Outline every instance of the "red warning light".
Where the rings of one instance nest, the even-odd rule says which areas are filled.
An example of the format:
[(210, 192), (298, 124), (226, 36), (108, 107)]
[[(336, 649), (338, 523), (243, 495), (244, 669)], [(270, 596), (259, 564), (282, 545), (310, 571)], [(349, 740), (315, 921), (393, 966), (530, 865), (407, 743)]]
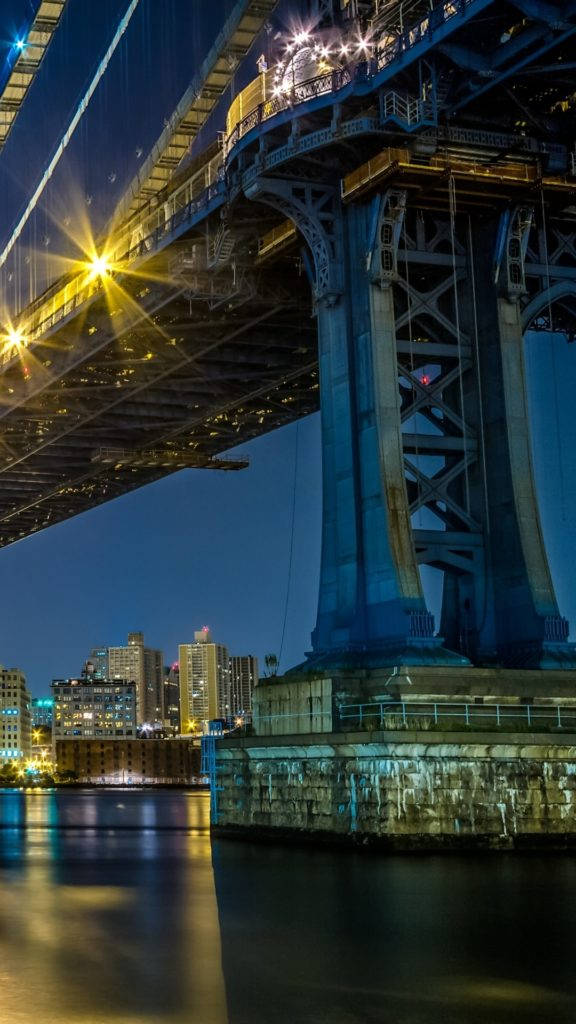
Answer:
[(430, 381), (430, 377), (428, 375), (424, 374), (421, 378), (421, 384), (425, 386), (429, 385)]

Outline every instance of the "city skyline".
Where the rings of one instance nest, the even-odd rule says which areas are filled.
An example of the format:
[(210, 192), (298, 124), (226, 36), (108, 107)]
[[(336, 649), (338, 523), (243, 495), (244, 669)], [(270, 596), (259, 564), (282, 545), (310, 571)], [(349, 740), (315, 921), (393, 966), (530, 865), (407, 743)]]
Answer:
[[(0, 551), (0, 563), (14, 583), (14, 604), (5, 609), (4, 627), (0, 632), (2, 663), (22, 667), (34, 696), (45, 694), (52, 678), (78, 676), (93, 646), (123, 644), (130, 629), (141, 629), (153, 645), (163, 651), (167, 665), (177, 660), (178, 644), (192, 640), (194, 631), (204, 624), (234, 652), (251, 647), (263, 666), (265, 653), (280, 653), (288, 582), (294, 455), (298, 447), (295, 525), (292, 576), (282, 662), (285, 668), (303, 659), (314, 623), (320, 547), (320, 493), (318, 416), (251, 443), (251, 468), (240, 474), (217, 475), (189, 469)], [(99, 564), (103, 582), (92, 582), (91, 564)], [(153, 522), (157, 545), (152, 547), (147, 521)], [(196, 597), (190, 594), (189, 578), (197, 580)], [(185, 555), (186, 578), (178, 582)], [(54, 602), (53, 585), (58, 580), (58, 601)], [(116, 536), (115, 546), (109, 547), (109, 536)], [(262, 517), (261, 502), (266, 504), (267, 516)], [(27, 605), (25, 618), (18, 610)]]

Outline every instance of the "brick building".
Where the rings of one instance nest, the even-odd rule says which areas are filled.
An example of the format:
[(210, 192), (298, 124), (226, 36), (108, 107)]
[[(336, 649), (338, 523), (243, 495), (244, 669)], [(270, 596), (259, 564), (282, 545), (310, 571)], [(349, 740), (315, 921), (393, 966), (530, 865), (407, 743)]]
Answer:
[(81, 782), (107, 785), (144, 784), (172, 784), (187, 785), (200, 774), (200, 743), (187, 737), (178, 737), (167, 739), (104, 739), (73, 739), (57, 740), (55, 744), (56, 762), (60, 771), (74, 771)]

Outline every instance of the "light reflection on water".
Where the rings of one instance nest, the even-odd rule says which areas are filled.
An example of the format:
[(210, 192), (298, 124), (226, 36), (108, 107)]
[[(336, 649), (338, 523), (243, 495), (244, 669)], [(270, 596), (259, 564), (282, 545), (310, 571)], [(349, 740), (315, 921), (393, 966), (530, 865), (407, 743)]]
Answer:
[(208, 826), (208, 807), (205, 795), (179, 792), (86, 791), (51, 793), (4, 791), (0, 798), (0, 1024), (155, 1024), (162, 1021), (219, 1024), (227, 1021), (218, 921)]
[(347, 1024), (575, 1024), (576, 982), (573, 969), (576, 904), (576, 864), (571, 857), (380, 857), (209, 840), (207, 796), (183, 791), (83, 791), (62, 792), (0, 791), (0, 1024)]

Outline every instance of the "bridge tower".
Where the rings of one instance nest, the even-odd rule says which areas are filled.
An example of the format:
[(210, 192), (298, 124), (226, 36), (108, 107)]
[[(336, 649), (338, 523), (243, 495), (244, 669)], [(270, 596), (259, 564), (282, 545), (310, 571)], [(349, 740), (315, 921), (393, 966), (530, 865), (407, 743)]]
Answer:
[[(575, 157), (561, 144), (559, 112), (573, 109), (562, 79), (550, 107), (546, 89), (534, 93), (543, 110), (533, 138), (513, 130), (515, 122), (501, 113), (501, 96), (510, 94), (525, 113), (525, 64), (555, 53), (551, 73), (561, 66), (576, 24), (549, 9), (526, 12), (526, 4), (515, 4), (489, 29), (473, 2), (416, 4), (419, 22), (406, 29), (401, 5), (309, 0), (309, 14), (320, 21), (319, 44), (305, 43), (307, 81), (281, 73), (269, 104), (282, 107), (284, 120), (265, 138), (267, 107), (261, 107), (252, 158), (239, 156), (244, 196), (281, 212), (302, 238), (317, 320), (323, 465), (323, 516), (319, 608), (306, 669), (377, 668), (402, 664), (576, 670), (576, 645), (569, 642), (569, 624), (558, 607), (541, 527), (533, 469), (523, 334), (536, 322), (571, 334), (576, 317)], [(438, 623), (427, 607), (421, 579), (423, 565), (443, 572), (443, 600)], [(353, 69), (319, 62), (316, 79), (308, 67), (311, 53), (327, 54), (335, 31), (334, 53), (358, 55)], [(495, 54), (488, 62), (476, 49), (476, 32), (490, 33)], [(254, 126), (254, 115), (230, 135), (233, 144)], [(298, 72), (298, 54), (287, 58)]]
[[(424, 190), (424, 175), (414, 163), (409, 189), (392, 182), (386, 187), (369, 187), (371, 164), (343, 179), (340, 190), (328, 181), (257, 176), (246, 193), (279, 209), (298, 227), (309, 248), (318, 328), (323, 456), (323, 526), (319, 610), (307, 667), (330, 670), (345, 667), (374, 668), (400, 664), (502, 666), (512, 668), (576, 668), (576, 646), (568, 643), (568, 624), (557, 605), (540, 523), (532, 463), (523, 332), (538, 313), (551, 308), (553, 298), (574, 288), (576, 266), (558, 268), (558, 283), (547, 253), (554, 249), (553, 228), (546, 220), (546, 195), (537, 202), (514, 202), (513, 187), (496, 203), (478, 184), (459, 189), (456, 175), (448, 172), (442, 196), (431, 203)], [(441, 619), (437, 625), (425, 602), (419, 571), (426, 564), (445, 573)]]
[[(398, 186), (379, 189), (367, 196), (352, 175), (343, 184), (342, 195), (328, 182), (259, 177), (248, 194), (272, 204), (290, 217), (307, 241), (314, 267), (314, 298), (318, 324), (323, 456), (323, 530), (319, 608), (309, 665), (330, 669), (346, 665), (441, 664), (549, 668), (576, 668), (576, 647), (568, 642), (568, 624), (558, 609), (541, 529), (532, 464), (524, 353), (525, 306), (528, 301), (527, 271), (544, 274), (544, 259), (529, 247), (547, 247), (547, 229), (534, 205), (486, 204), (479, 212), (450, 177), (445, 198), (436, 208)], [(445, 572), (440, 630), (426, 606), (419, 571), (426, 564)], [(549, 302), (544, 280), (536, 280), (538, 295), (530, 300), (531, 316)]]

